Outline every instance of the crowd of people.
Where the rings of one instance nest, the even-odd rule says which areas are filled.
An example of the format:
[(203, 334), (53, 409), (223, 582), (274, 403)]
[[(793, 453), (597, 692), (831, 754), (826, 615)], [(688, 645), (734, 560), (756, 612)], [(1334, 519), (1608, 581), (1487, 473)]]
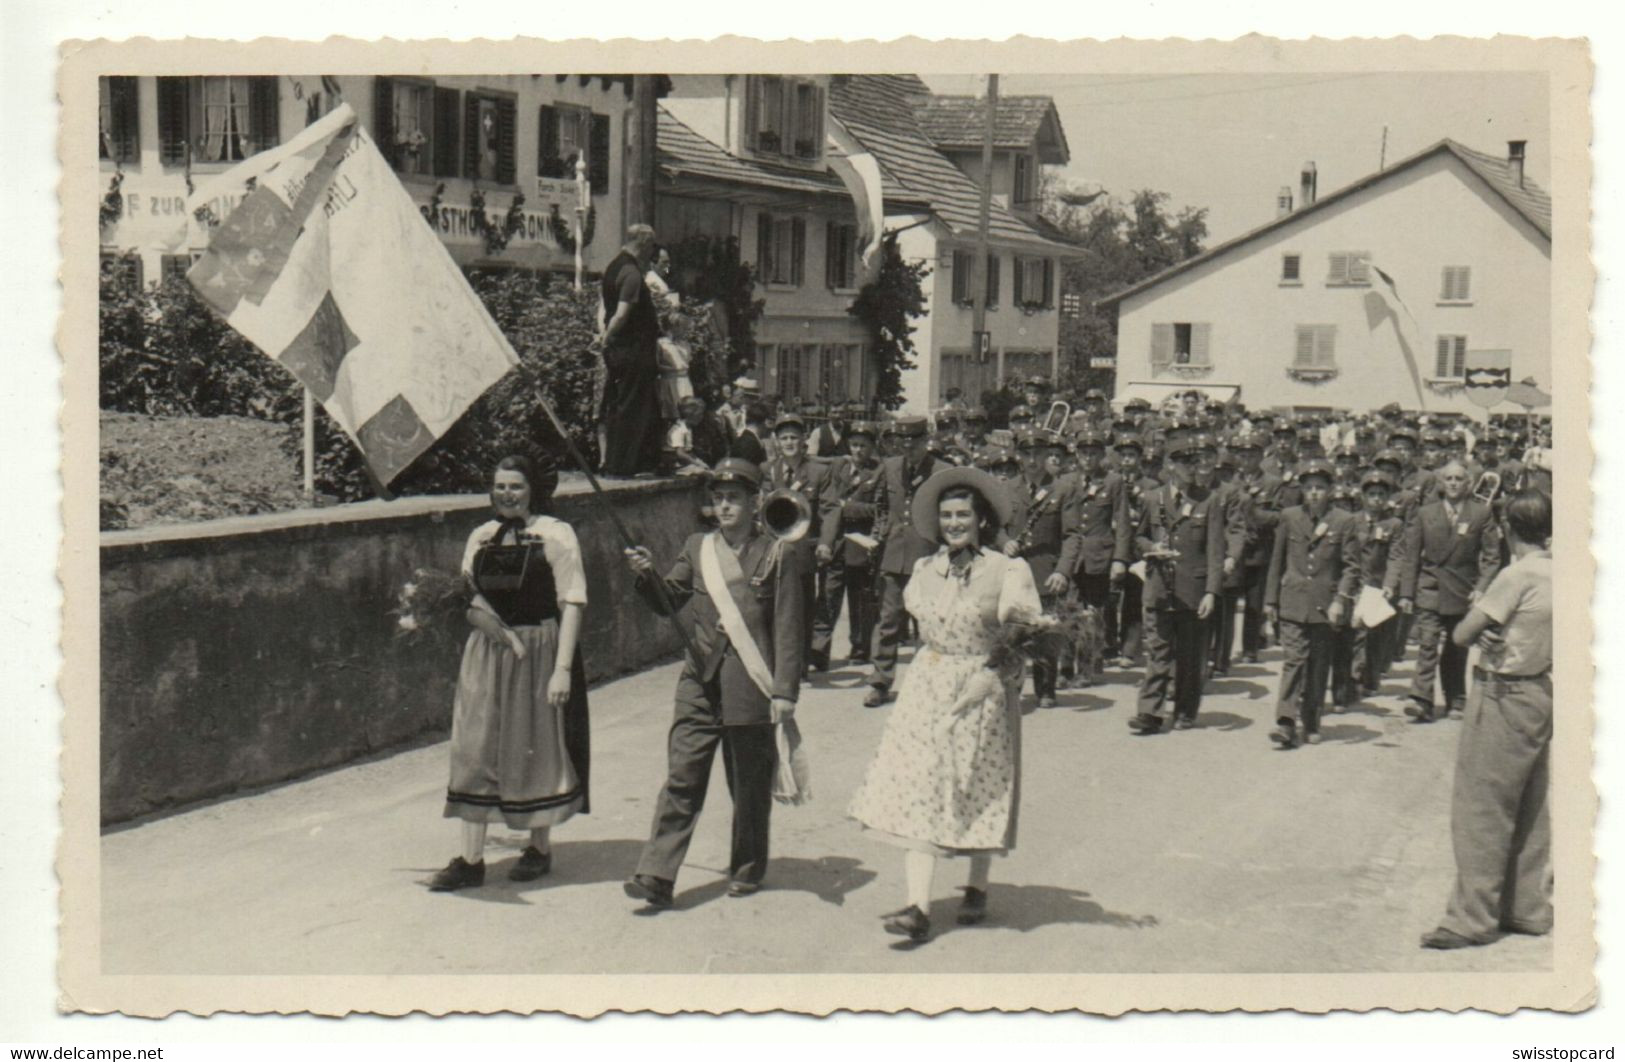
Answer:
[[(741, 379), (717, 410), (686, 394), (665, 446), (673, 465), (708, 477), (706, 524), (663, 572), (646, 548), (626, 551), (647, 606), (680, 617), (691, 637), (650, 838), (625, 891), (648, 905), (668, 907), (717, 752), (723, 754), (735, 807), (728, 896), (749, 897), (763, 884), (777, 768), (804, 677), (831, 669), (838, 618), (848, 612), (847, 662), (867, 668), (865, 706), (895, 705), (849, 816), (903, 848), (907, 906), (886, 916), (886, 929), (918, 941), (928, 935), (932, 874), (938, 855), (971, 857), (959, 922), (986, 919), (990, 857), (1015, 845), (1022, 711), (1051, 708), (1067, 686), (1137, 681), (1129, 727), (1143, 737), (1196, 728), (1208, 682), (1275, 645), (1283, 659), (1270, 739), (1283, 752), (1321, 743), (1321, 718), (1375, 694), (1395, 662), (1416, 654), (1404, 712), (1417, 724), (1463, 719), (1451, 824), (1459, 877), (1445, 920), (1422, 940), (1431, 949), (1483, 944), (1505, 932), (1546, 933), (1552, 922), (1546, 763), (1550, 732), (1550, 421), (1495, 417), (1487, 423), (1390, 407), (1356, 414), (1253, 410), (1188, 392), (1160, 410), (1139, 399), (1113, 409), (1099, 390), (1060, 402), (1035, 378), (1001, 425), (966, 407), (888, 419), (814, 422), (794, 411), (774, 415)], [(509, 876), (547, 872), (547, 828), (586, 808), (586, 747), (575, 646), (585, 583), (569, 527), (518, 504), (511, 479), (525, 479), (529, 501), (546, 494), (527, 470), (506, 463), (492, 485), (497, 517), (471, 537), (464, 570), (478, 593), (459, 691), (446, 815), (465, 819), (464, 850), (431, 887), (455, 889), (481, 882), (484, 822), (532, 830), (532, 843)], [(1051, 647), (1031, 660), (1032, 701), (1023, 701), (1024, 675), (986, 663), (1008, 623), (1042, 623), (1065, 603), (1096, 624), (1090, 653)], [(789, 497), (794, 527), (763, 516), (767, 503)], [(643, 279), (617, 290), (620, 307), (649, 290)], [(900, 678), (899, 651), (916, 638), (920, 648)], [(528, 542), (537, 547), (523, 562), (499, 559)], [(1480, 650), (1468, 692), (1469, 648)]]

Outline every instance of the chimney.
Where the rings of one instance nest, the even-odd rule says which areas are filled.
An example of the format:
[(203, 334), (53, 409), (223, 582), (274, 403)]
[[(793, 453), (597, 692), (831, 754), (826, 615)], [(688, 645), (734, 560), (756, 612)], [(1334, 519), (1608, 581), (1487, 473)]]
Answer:
[(1316, 202), (1317, 177), (1316, 164), (1312, 161), (1306, 161), (1303, 166), (1300, 179), (1300, 207), (1307, 207), (1312, 205)]
[(1510, 140), (1508, 144), (1508, 165), (1517, 184), (1520, 188), (1524, 187), (1525, 149), (1527, 141), (1519, 140)]
[(1293, 208), (1293, 192), (1290, 186), (1282, 186), (1278, 192), (1277, 201), (1277, 218), (1284, 217), (1291, 213)]

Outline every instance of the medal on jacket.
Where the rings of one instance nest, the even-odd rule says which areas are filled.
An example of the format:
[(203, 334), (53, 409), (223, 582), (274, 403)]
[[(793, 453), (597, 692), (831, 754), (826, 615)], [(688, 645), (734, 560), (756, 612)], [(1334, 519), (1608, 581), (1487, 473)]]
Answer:
[(1312, 540), (1318, 540), (1328, 532), (1329, 526), (1326, 522), (1322, 521), (1315, 528), (1312, 535)]
[(1191, 517), (1193, 510), (1192, 501), (1186, 500), (1183, 505), (1181, 511), (1181, 517)]

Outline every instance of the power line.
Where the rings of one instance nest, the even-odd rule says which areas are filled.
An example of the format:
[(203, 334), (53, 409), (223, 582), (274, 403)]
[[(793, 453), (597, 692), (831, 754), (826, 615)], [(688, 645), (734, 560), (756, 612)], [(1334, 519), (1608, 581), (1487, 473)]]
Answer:
[(1091, 100), (1080, 103), (1084, 107), (1149, 104), (1209, 98), (1248, 93), (1289, 89), (1295, 90), (1308, 87), (1376, 76), (1381, 72), (1372, 71), (1311, 80), (1269, 85), (1256, 85), (1188, 94), (1112, 100)]

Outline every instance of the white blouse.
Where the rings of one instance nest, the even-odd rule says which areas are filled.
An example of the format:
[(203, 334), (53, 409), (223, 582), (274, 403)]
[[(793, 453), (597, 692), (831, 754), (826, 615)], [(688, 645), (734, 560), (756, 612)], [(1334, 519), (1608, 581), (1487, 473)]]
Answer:
[[(587, 606), (587, 587), (578, 539), (571, 525), (554, 517), (543, 514), (535, 514), (529, 517), (526, 529), (521, 536), (521, 541), (541, 541), (544, 556), (552, 570), (558, 604), (561, 608), (567, 604)], [(472, 575), (474, 558), (480, 547), (491, 541), (502, 527), (501, 520), (491, 520), (477, 527), (469, 537), (462, 560), (462, 570), (465, 575)]]

